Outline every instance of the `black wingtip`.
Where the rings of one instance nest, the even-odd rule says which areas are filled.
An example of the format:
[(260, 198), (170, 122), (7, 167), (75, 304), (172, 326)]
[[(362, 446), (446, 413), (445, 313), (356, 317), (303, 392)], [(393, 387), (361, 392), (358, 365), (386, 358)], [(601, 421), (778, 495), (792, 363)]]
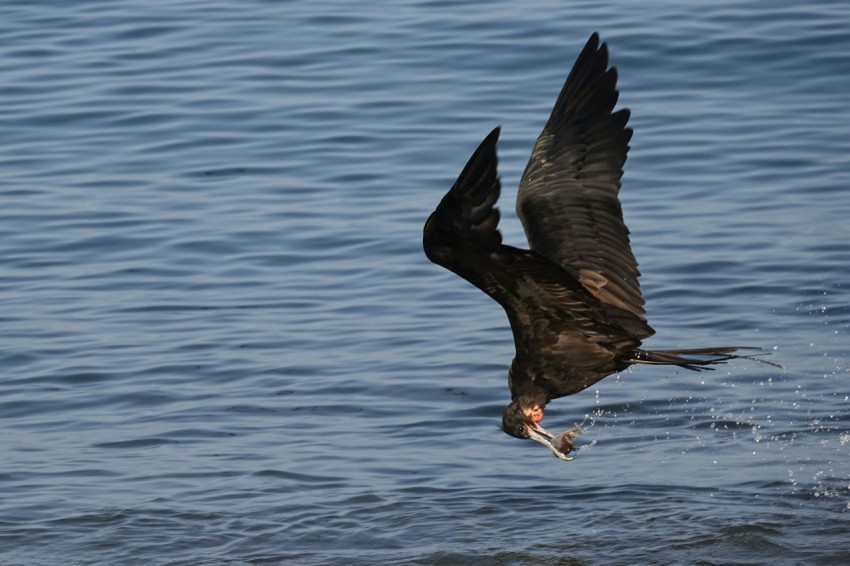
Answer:
[(426, 255), (430, 260), (466, 277), (467, 268), (463, 266), (469, 259), (498, 250), (501, 245), (501, 235), (498, 230), (499, 212), (495, 206), (500, 195), (501, 188), (497, 170), (497, 161), (496, 145), (501, 127), (495, 127), (482, 141), (469, 159), (458, 178), (426, 222), (423, 235), (423, 245)]
[(501, 126), (499, 125), (494, 128), (485, 138), (482, 143), (482, 145), (487, 144), (495, 144), (498, 139), (500, 134)]
[(581, 59), (583, 56), (586, 57), (593, 53), (594, 54), (598, 51), (603, 51), (607, 62), (607, 45), (603, 42), (601, 40), (599, 32), (594, 31), (588, 39), (580, 54), (578, 59)]
[(496, 169), (497, 165), (496, 146), (500, 131), (500, 126), (496, 126), (482, 141), (469, 159), (453, 186), (450, 192), (459, 197), (472, 191), (477, 192), (489, 189), (490, 185), (498, 182)]

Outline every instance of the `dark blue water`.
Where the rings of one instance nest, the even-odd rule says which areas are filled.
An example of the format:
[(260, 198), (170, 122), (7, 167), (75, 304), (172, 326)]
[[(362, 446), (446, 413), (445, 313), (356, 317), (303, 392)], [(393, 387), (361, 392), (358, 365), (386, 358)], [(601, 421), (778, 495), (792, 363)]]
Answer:
[[(764, 564), (837, 564), (850, 560), (850, 10), (848, 2), (489, 2), (200, 2), (5, 2), (0, 20), (0, 485), (0, 564)], [(424, 258), (420, 227), (484, 135), (499, 123), (505, 241), (525, 246), (524, 233), (512, 212), (515, 187), (537, 134), (581, 45), (593, 30), (600, 31), (620, 72), (621, 104), (632, 109), (635, 132), (622, 197), (658, 347), (750, 344), (766, 347), (786, 369), (740, 361), (702, 375), (671, 368), (637, 368), (549, 406), (546, 423), (554, 431), (584, 423), (578, 458), (565, 464), (535, 443), (515, 440), (498, 431), (513, 343), (503, 311), (480, 292)]]

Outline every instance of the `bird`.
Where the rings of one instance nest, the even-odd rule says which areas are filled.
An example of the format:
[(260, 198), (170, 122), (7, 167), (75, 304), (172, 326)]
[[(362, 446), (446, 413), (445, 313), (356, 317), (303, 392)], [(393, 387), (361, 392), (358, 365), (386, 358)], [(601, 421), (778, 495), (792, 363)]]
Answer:
[(504, 244), (499, 229), (500, 211), (496, 205), (501, 191), (496, 149), (501, 127), (494, 128), (477, 147), (455, 182), (423, 225), (423, 248), (428, 260), (453, 272), (493, 298), (505, 310), (513, 334), (515, 353), (507, 374), (511, 400), (503, 412), (502, 430), (510, 436), (540, 442), (562, 460), (571, 461), (579, 426), (555, 436), (540, 425), (549, 401), (583, 391), (606, 377), (636, 364), (670, 365), (697, 371), (737, 358), (754, 358), (734, 353), (743, 347), (719, 347), (661, 350), (641, 349), (642, 341), (656, 333), (647, 322), (638, 269), (618, 195), (632, 132), (629, 109), (614, 110), (619, 97), (616, 67), (609, 67), (608, 47), (595, 32), (590, 36), (577, 58), (557, 98), (553, 110), (535, 144), (518, 188), (516, 210), (531, 249), (523, 249)]

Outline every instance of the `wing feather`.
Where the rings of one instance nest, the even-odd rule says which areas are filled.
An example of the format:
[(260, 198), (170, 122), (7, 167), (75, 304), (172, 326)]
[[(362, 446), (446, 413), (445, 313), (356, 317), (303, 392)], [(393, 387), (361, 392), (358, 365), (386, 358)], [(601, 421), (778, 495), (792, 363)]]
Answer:
[(522, 178), (517, 199), (517, 210), (532, 249), (572, 274), (599, 300), (610, 319), (630, 331), (639, 339), (654, 334), (645, 319), (644, 300), (640, 292), (638, 266), (632, 251), (618, 196), (622, 174), (632, 130), (626, 127), (629, 117), (629, 110), (612, 111), (618, 99), (616, 70), (608, 67), (608, 52), (605, 43), (600, 45), (598, 34), (593, 34), (583, 49), (565, 83), (549, 119), (538, 139)]
[(485, 292), (505, 308), (513, 332), (516, 349), (516, 362), (561, 367), (562, 388), (550, 387), (552, 391), (571, 391), (579, 385), (571, 382), (569, 367), (599, 367), (610, 362), (617, 350), (635, 348), (640, 342), (615, 322), (592, 293), (570, 273), (537, 252), (504, 245), (498, 230), (499, 212), (495, 207), (500, 191), (495, 147), (499, 132), (497, 127), (478, 147), (455, 183), (425, 223), (422, 247), (430, 260), (454, 272)]

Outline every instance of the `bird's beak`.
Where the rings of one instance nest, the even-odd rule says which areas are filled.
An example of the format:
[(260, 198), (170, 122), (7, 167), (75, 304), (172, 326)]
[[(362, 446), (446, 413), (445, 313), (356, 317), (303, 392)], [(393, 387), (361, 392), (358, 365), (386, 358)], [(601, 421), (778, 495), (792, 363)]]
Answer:
[[(570, 431), (563, 433), (557, 437), (536, 423), (525, 424), (530, 438), (542, 444), (551, 450), (555, 456), (564, 461), (570, 461), (575, 457), (566, 455), (570, 451), (562, 452), (559, 448), (552, 440), (561, 437), (563, 437), (569, 440), (568, 446), (571, 450), (571, 442), (578, 434), (578, 428), (574, 427)], [(563, 439), (556, 444), (563, 445)]]

